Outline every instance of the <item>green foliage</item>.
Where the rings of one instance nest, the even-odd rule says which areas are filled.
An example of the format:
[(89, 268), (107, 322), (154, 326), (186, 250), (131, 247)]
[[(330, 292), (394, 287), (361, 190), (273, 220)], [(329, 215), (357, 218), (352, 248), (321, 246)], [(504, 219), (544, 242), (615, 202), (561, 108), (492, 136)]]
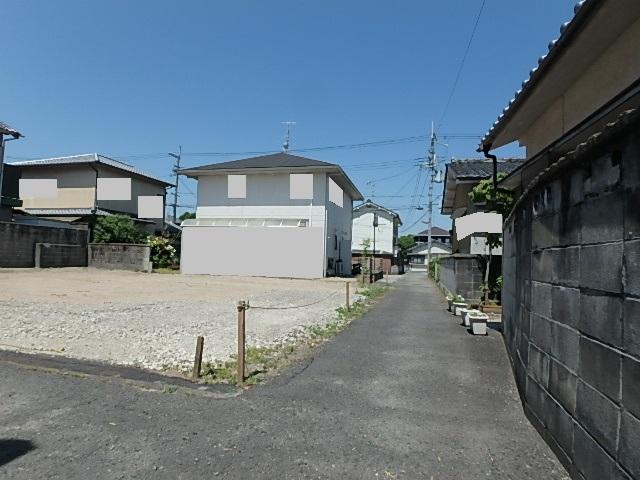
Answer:
[(195, 219), (196, 217), (196, 213), (194, 212), (185, 212), (179, 216), (178, 219), (181, 221), (183, 221), (187, 219)]
[(176, 249), (171, 244), (169, 239), (159, 236), (149, 236), (147, 239), (147, 243), (151, 248), (150, 254), (152, 262), (154, 268), (165, 268), (171, 266), (174, 262), (176, 253)]
[(432, 255), (431, 262), (428, 267), (429, 267), (429, 276), (437, 281), (438, 279), (436, 276), (440, 269), (440, 266), (441, 260), (439, 256), (433, 256)]
[(97, 221), (93, 234), (93, 241), (97, 243), (140, 243), (144, 241), (145, 236), (136, 226), (132, 218), (126, 215), (117, 214), (109, 216), (99, 217)]
[(397, 243), (401, 258), (405, 258), (408, 251), (415, 246), (415, 238), (411, 235), (404, 235), (399, 237), (398, 238)]
[[(472, 202), (477, 203), (486, 203), (486, 211), (500, 213), (504, 216), (507, 216), (511, 211), (513, 204), (513, 195), (509, 192), (499, 189), (497, 193), (494, 192), (493, 181), (492, 179), (486, 179), (479, 182), (468, 194)], [(498, 182), (506, 176), (503, 172), (497, 175)]]

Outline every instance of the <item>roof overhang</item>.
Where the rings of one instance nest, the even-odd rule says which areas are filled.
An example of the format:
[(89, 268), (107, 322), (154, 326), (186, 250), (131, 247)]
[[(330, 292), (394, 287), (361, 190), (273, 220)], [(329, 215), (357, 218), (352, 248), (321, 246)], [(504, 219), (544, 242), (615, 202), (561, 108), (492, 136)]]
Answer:
[(602, 1), (598, 0), (583, 0), (577, 4), (574, 18), (562, 26), (560, 38), (549, 43), (549, 53), (538, 60), (538, 67), (534, 68), (498, 119), (484, 137), (477, 151), (494, 149), (521, 139), (528, 127), (542, 115), (559, 97), (559, 92), (563, 92), (579, 78), (586, 68), (602, 55), (620, 33), (640, 17), (640, 2), (633, 0)]
[(342, 168), (336, 165), (329, 165), (327, 166), (306, 166), (294, 167), (290, 166), (282, 167), (261, 167), (239, 168), (220, 168), (204, 169), (200, 167), (192, 169), (187, 168), (179, 170), (179, 173), (195, 179), (204, 176), (237, 175), (264, 174), (318, 173), (325, 173), (341, 187), (355, 201), (360, 201), (365, 199), (346, 174)]
[(445, 179), (445, 185), (444, 183), (441, 211), (442, 215), (452, 215), (458, 191), (458, 185), (467, 184), (475, 184), (480, 182), (482, 178), (457, 177), (453, 169), (449, 169), (447, 164)]
[(353, 218), (356, 218), (367, 213), (374, 211), (380, 212), (384, 216), (388, 219), (391, 220), (397, 219), (399, 225), (402, 225), (402, 222), (400, 218), (399, 214), (382, 206), (370, 201), (365, 201), (365, 203), (359, 205), (353, 209)]

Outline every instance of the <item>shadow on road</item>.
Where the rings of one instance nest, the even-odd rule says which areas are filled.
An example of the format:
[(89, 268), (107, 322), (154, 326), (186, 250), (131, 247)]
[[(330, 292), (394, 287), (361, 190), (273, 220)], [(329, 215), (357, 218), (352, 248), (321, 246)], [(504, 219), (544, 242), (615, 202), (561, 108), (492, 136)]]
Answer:
[(18, 439), (0, 439), (0, 466), (2, 466), (21, 456), (22, 456), (36, 448), (34, 444), (31, 441)]

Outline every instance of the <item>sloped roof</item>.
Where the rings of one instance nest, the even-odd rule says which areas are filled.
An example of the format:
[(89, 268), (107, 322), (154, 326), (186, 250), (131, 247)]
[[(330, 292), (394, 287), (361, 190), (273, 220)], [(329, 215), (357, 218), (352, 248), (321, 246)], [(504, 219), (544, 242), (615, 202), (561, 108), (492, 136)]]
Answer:
[(374, 202), (369, 199), (368, 198), (365, 202), (357, 206), (353, 209), (354, 213), (364, 209), (370, 209), (379, 210), (387, 213), (390, 217), (395, 218), (398, 220), (399, 225), (402, 225), (402, 222), (398, 213), (380, 205)]
[[(458, 160), (454, 161), (447, 166), (447, 170), (451, 170), (457, 179), (481, 179), (490, 178), (493, 174), (493, 164), (491, 160), (477, 159), (479, 160)], [(498, 173), (503, 173), (508, 174), (523, 165), (525, 161), (524, 159), (499, 159), (497, 163), (497, 169)]]
[[(449, 231), (437, 226), (433, 226), (431, 229), (431, 235), (434, 236), (450, 236), (450, 235)], [(416, 234), (418, 236), (428, 236), (429, 234), (429, 229), (425, 229), (425, 230)]]
[(349, 193), (353, 200), (363, 200), (363, 196), (339, 165), (295, 155), (284, 152), (236, 160), (180, 169), (179, 173), (195, 178), (206, 175), (218, 175), (230, 173), (266, 173), (283, 171), (288, 172), (325, 172), (344, 190)]
[(22, 137), (22, 134), (8, 125), (2, 122), (0, 122), (0, 134), (3, 135), (10, 135), (16, 138)]
[[(428, 252), (428, 243), (419, 243), (406, 252), (409, 254), (420, 254), (424, 252), (426, 255)], [(432, 241), (431, 249), (433, 254), (434, 247), (440, 248), (450, 253), (451, 251), (451, 245), (443, 242), (437, 241)]]
[(166, 186), (172, 186), (174, 185), (158, 177), (148, 174), (141, 170), (131, 165), (118, 161), (97, 153), (84, 154), (62, 157), (49, 158), (15, 162), (10, 164), (22, 168), (40, 166), (79, 164), (97, 163), (105, 165), (143, 177)]
[(307, 167), (337, 167), (337, 165), (317, 160), (299, 156), (283, 152), (278, 153), (230, 161), (211, 164), (196, 167), (184, 168), (180, 171), (188, 172), (237, 169), (260, 168), (284, 168)]

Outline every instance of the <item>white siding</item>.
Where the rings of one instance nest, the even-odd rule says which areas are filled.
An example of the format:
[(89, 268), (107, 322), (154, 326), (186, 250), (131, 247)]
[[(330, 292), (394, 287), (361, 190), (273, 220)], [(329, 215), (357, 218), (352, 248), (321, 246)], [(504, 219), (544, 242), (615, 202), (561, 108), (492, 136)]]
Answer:
[(324, 228), (272, 227), (203, 227), (193, 226), (183, 228), (182, 234), (181, 263), (181, 272), (191, 274), (231, 275), (303, 278), (320, 278), (324, 275), (322, 253)]
[[(362, 240), (369, 238), (371, 241), (371, 251), (373, 248), (373, 224), (374, 214), (372, 210), (353, 219), (353, 239), (351, 247), (354, 251), (362, 250)], [(380, 215), (378, 217), (378, 226), (376, 230), (376, 251), (379, 253), (385, 253), (394, 254), (394, 228), (393, 221)]]

